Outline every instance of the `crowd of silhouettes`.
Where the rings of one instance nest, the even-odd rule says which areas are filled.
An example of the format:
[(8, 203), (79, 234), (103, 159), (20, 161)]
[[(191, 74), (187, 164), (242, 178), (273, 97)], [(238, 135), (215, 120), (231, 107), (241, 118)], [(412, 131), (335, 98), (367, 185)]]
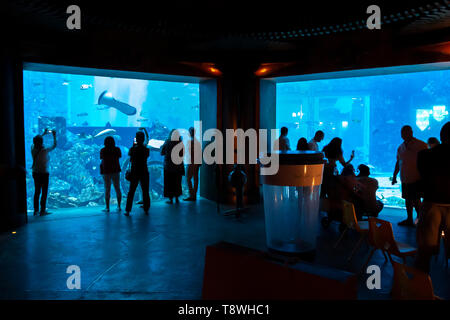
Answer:
[[(450, 189), (450, 121), (441, 128), (440, 141), (435, 137), (430, 137), (426, 143), (414, 137), (412, 127), (408, 125), (402, 126), (400, 134), (403, 141), (397, 149), (396, 162), (391, 180), (393, 185), (397, 183), (397, 177), (400, 173), (402, 197), (405, 201), (407, 218), (398, 225), (417, 227), (418, 256), (416, 261), (417, 267), (429, 272), (430, 257), (438, 251), (441, 232), (445, 234), (446, 248), (450, 254)], [(320, 198), (326, 198), (330, 204), (330, 212), (337, 212), (344, 199), (353, 203), (357, 218), (364, 216), (377, 216), (383, 208), (383, 203), (377, 198), (376, 193), (379, 185), (377, 180), (370, 177), (369, 165), (361, 164), (357, 167), (358, 175), (351, 163), (355, 156), (354, 149), (348, 161), (343, 157), (342, 138), (334, 137), (322, 150), (325, 160)], [(169, 199), (167, 203), (179, 202), (179, 198), (182, 194), (182, 177), (186, 174), (189, 194), (185, 201), (196, 201), (200, 163), (194, 163), (202, 151), (200, 142), (196, 139), (194, 128), (190, 128), (187, 146), (188, 165), (185, 171), (184, 161), (185, 149), (180, 131), (173, 129), (159, 151), (164, 157), (164, 196)], [(147, 146), (149, 139), (148, 132), (141, 127), (136, 134), (133, 145), (128, 152), (129, 164), (126, 173), (126, 178), (130, 183), (126, 204), (125, 215), (130, 215), (137, 186), (141, 185), (143, 210), (147, 215), (151, 204), (149, 192), (149, 173), (147, 162), (150, 152)], [(47, 215), (46, 205), (49, 181), (48, 165), (50, 152), (57, 146), (56, 131), (45, 129), (43, 133), (35, 136), (31, 150), (33, 161), (32, 170), (35, 188), (34, 201), (34, 215)], [(105, 195), (105, 212), (110, 212), (110, 191), (113, 184), (117, 197), (117, 209), (121, 212), (121, 198), (120, 177), (121, 169), (119, 160), (122, 156), (121, 151), (116, 145), (113, 137), (109, 136), (104, 139), (104, 147), (100, 152), (100, 172), (104, 179)], [(320, 129), (309, 142), (303, 137), (298, 140), (296, 150), (301, 152), (308, 151), (319, 152), (319, 144), (326, 136)], [(287, 128), (282, 126), (280, 137), (275, 141), (274, 149), (283, 152), (291, 151)], [(53, 143), (51, 147), (44, 147), (44, 135), (53, 134)], [(176, 147), (180, 161), (176, 162), (172, 154)], [(417, 214), (416, 222), (413, 218), (414, 208)], [(339, 174), (338, 162), (343, 168)]]
[[(399, 222), (399, 226), (417, 227), (417, 233), (418, 253), (415, 266), (424, 271), (429, 272), (431, 257), (439, 251), (440, 238), (443, 234), (446, 251), (446, 257), (450, 259), (450, 121), (441, 127), (440, 141), (435, 137), (431, 137), (425, 142), (414, 137), (412, 127), (408, 125), (402, 127), (400, 133), (403, 142), (398, 146), (396, 154), (396, 162), (391, 180), (394, 186), (397, 182), (397, 177), (400, 173), (402, 197), (405, 201), (407, 218)], [(370, 176), (370, 166), (363, 164), (358, 165), (356, 175), (354, 167), (351, 163), (355, 155), (353, 150), (350, 157), (346, 162), (343, 154), (341, 138), (335, 137), (322, 149), (325, 159), (323, 178), (321, 189), (321, 199), (327, 199), (329, 206), (329, 216), (337, 220), (342, 219), (342, 200), (350, 201), (354, 206), (356, 215), (359, 220), (364, 216), (369, 216), (377, 217), (385, 205), (376, 197), (376, 192), (379, 186), (378, 181)], [(324, 132), (319, 130), (309, 142), (303, 137), (298, 140), (296, 151), (319, 151), (318, 143), (324, 139)], [(275, 141), (274, 149), (283, 152), (291, 151), (290, 147), (287, 128), (282, 126), (280, 137)], [(343, 168), (340, 174), (337, 166), (338, 162)], [(413, 220), (413, 212), (415, 208), (417, 217)]]
[[(199, 182), (199, 172), (201, 163), (195, 163), (196, 158), (201, 160), (201, 144), (195, 137), (195, 131), (193, 127), (189, 128), (190, 138), (187, 144), (188, 154), (188, 164), (185, 171), (184, 159), (185, 150), (182, 138), (178, 130), (173, 129), (159, 151), (164, 157), (163, 179), (164, 183), (164, 197), (168, 198), (167, 203), (179, 202), (179, 198), (182, 194), (182, 178), (186, 173), (189, 195), (184, 201), (196, 201)], [(148, 146), (149, 136), (146, 128), (139, 128), (135, 136), (132, 147), (129, 149), (125, 176), (129, 183), (129, 189), (126, 200), (125, 215), (130, 216), (136, 192), (140, 184), (140, 198), (137, 202), (148, 216), (151, 204), (149, 171), (147, 163), (150, 153)], [(45, 215), (50, 213), (46, 209), (47, 198), (49, 183), (49, 173), (48, 168), (49, 154), (56, 146), (56, 131), (45, 129), (43, 133), (34, 136), (31, 151), (33, 161), (32, 168), (35, 189), (34, 198), (34, 215)], [(117, 198), (117, 211), (121, 212), (122, 194), (120, 183), (122, 170), (120, 160), (122, 156), (121, 149), (117, 147), (113, 136), (107, 136), (104, 140), (104, 146), (100, 151), (100, 173), (103, 178), (104, 186), (105, 212), (110, 213), (111, 187), (113, 185)], [(44, 148), (44, 136), (50, 133), (53, 135), (53, 146)], [(182, 146), (179, 150), (180, 163), (175, 163), (172, 157), (172, 151), (177, 146)]]

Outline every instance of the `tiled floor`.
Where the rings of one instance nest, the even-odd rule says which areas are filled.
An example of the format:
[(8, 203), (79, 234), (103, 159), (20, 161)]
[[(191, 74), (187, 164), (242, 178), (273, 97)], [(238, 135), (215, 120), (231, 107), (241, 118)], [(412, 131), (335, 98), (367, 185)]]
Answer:
[[(206, 246), (222, 240), (258, 249), (265, 250), (264, 214), (261, 206), (255, 206), (239, 220), (218, 215), (215, 203), (200, 199), (197, 203), (182, 203), (170, 206), (163, 202), (153, 203), (148, 217), (137, 207), (129, 218), (115, 212), (106, 215), (96, 208), (61, 210), (44, 217), (30, 217), (28, 224), (16, 230), (15, 234), (0, 234), (0, 299), (200, 299), (201, 295), (205, 250)], [(337, 224), (333, 224), (329, 229), (323, 230), (318, 242), (318, 251), (315, 262), (354, 272), (359, 271), (368, 254), (368, 248), (364, 244), (349, 266), (345, 261), (355, 241), (355, 236), (348, 236), (337, 249), (331, 248), (338, 236)], [(388, 299), (391, 285), (392, 269), (389, 263), (385, 263), (381, 253), (376, 253), (369, 264), (379, 264), (382, 271), (382, 289), (370, 291), (365, 286), (367, 275), (363, 274), (360, 280), (359, 299)], [(431, 275), (436, 294), (446, 299), (450, 298), (450, 271), (445, 269), (442, 256), (438, 262), (434, 261)], [(393, 221), (396, 239), (415, 246), (415, 229), (396, 226), (396, 222), (403, 218), (404, 211), (386, 208), (379, 217)], [(68, 290), (66, 284), (67, 277), (66, 268), (70, 265), (78, 265), (81, 269), (81, 290)]]

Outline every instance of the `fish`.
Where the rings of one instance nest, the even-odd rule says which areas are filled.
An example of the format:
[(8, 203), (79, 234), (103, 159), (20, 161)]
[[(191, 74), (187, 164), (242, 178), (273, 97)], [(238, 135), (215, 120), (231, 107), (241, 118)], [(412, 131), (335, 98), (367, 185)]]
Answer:
[(62, 84), (64, 86), (68, 86), (69, 84), (69, 82), (67, 81), (63, 81)]
[(197, 110), (199, 109), (199, 105), (195, 105), (191, 107), (192, 109)]
[(113, 98), (111, 93), (106, 90), (105, 89), (100, 95), (98, 99), (98, 105), (105, 105), (109, 108), (112, 107), (129, 116), (134, 115), (137, 113), (137, 109), (134, 107), (126, 103), (120, 101)]
[(148, 143), (148, 147), (158, 149), (163, 145), (165, 141), (164, 140), (150, 139)]
[(80, 87), (81, 90), (88, 90), (86, 89), (92, 88), (92, 84), (82, 84)]
[(116, 132), (116, 130), (112, 129), (106, 129), (102, 131), (101, 131), (93, 136), (93, 138), (97, 138), (105, 136), (114, 135)]
[(90, 124), (86, 121), (85, 121), (81, 124), (84, 126), (88, 126)]
[(76, 115), (79, 117), (89, 116), (88, 115), (88, 113), (84, 112), (85, 113), (80, 113)]
[(149, 120), (150, 119), (144, 118), (140, 118), (135, 121), (141, 122), (145, 122)]
[(395, 122), (395, 121), (391, 119), (391, 120), (386, 121), (386, 124), (394, 124)]
[(105, 106), (97, 106), (97, 110), (105, 110), (110, 108), (111, 107)]
[(172, 100), (177, 101), (181, 100), (180, 99), (179, 97), (172, 97)]

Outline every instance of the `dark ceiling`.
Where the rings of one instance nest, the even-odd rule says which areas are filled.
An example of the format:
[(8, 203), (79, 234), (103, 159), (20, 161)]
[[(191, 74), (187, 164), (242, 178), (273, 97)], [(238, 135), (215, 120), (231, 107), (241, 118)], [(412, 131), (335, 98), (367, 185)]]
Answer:
[[(80, 5), (84, 28), (110, 28), (150, 34), (159, 34), (166, 37), (185, 37), (193, 39), (213, 40), (224, 37), (241, 37), (257, 39), (287, 41), (300, 39), (302, 33), (306, 36), (319, 36), (335, 29), (339, 32), (351, 32), (363, 27), (368, 16), (365, 9), (372, 4), (380, 5), (384, 25), (400, 28), (413, 24), (417, 20), (438, 24), (450, 17), (450, 3), (446, 0), (433, 1), (427, 0), (366, 1), (292, 1), (280, 0), (267, 2), (248, 0), (237, 0), (153, 1), (142, 1), (128, 0), (117, 2), (100, 0), (88, 1), (8, 0), (4, 6), (10, 15), (14, 16), (16, 21), (44, 25), (50, 28), (59, 29), (66, 26), (60, 23), (67, 19), (66, 8), (72, 4)], [(417, 24), (414, 31), (420, 32), (423, 25)]]
[[(85, 1), (7, 0), (2, 3), (3, 30), (10, 34), (9, 39), (30, 51), (37, 46), (54, 48), (55, 43), (67, 48), (76, 43), (72, 50), (81, 53), (80, 46), (107, 51), (127, 52), (140, 50), (161, 59), (192, 61), (222, 61), (234, 56), (258, 57), (260, 61), (290, 61), (306, 50), (318, 46), (323, 48), (328, 42), (343, 43), (359, 42), (368, 48), (373, 39), (387, 40), (394, 45), (426, 45), (450, 40), (450, 2), (446, 0), (432, 1), (428, 0), (354, 1), (297, 1), (276, 0), (269, 2), (246, 0), (211, 0), (181, 1), (175, 0), (146, 1), (124, 0), (119, 2), (111, 1)], [(80, 31), (66, 29), (66, 8), (72, 4), (80, 5), (82, 23)], [(366, 29), (367, 7), (375, 3), (381, 8), (382, 30), (375, 31)]]

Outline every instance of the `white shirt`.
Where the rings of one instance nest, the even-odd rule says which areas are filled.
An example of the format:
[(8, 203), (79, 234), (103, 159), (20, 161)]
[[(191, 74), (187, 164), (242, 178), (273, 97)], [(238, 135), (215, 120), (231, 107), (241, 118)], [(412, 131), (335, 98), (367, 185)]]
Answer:
[(308, 143), (308, 146), (309, 150), (316, 151), (318, 151), (319, 147), (318, 149), (318, 145), (317, 142), (313, 139), (315, 138), (311, 139)]
[(48, 153), (56, 148), (56, 140), (54, 137), (54, 142), (52, 146), (48, 148), (44, 148), (44, 147), (39, 151), (38, 151), (34, 148), (34, 144), (32, 147), (31, 154), (34, 159), (32, 168), (32, 172), (37, 173), (48, 173), (48, 165), (49, 157)]
[[(187, 163), (192, 164), (201, 164), (202, 154), (202, 147), (199, 141), (195, 138), (189, 140), (187, 147)], [(195, 163), (195, 159), (197, 162), (201, 162), (199, 163)]]
[(48, 173), (48, 164), (49, 158), (48, 154), (49, 150), (43, 147), (40, 151), (36, 151), (36, 154), (34, 162), (34, 166), (32, 167), (32, 171), (35, 173)]
[(404, 142), (400, 145), (397, 151), (397, 160), (399, 164), (400, 172), (400, 178), (402, 183), (413, 183), (419, 180), (420, 176), (419, 172), (417, 168), (417, 156), (418, 152), (422, 150), (427, 149), (427, 144), (424, 142), (413, 137), (408, 143)]
[(276, 141), (275, 139), (274, 147), (274, 151), (289, 151), (290, 149), (290, 144), (289, 139), (285, 136), (280, 136)]

